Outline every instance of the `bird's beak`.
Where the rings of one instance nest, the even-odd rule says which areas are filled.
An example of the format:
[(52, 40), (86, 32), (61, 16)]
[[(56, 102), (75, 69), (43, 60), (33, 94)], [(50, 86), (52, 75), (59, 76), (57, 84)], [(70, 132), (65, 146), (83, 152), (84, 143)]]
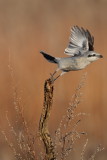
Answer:
[(101, 55), (99, 55), (99, 58), (103, 58), (103, 56)]
[(97, 54), (98, 59), (99, 58), (103, 58), (104, 57), (100, 54)]

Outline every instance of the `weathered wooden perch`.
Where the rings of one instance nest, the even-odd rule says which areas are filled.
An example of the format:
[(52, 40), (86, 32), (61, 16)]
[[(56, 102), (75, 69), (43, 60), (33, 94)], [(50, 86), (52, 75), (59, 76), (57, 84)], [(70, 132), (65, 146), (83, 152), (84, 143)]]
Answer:
[(52, 106), (53, 98), (53, 83), (51, 79), (49, 79), (45, 81), (44, 88), (44, 98), (43, 109), (41, 115), (39, 124), (39, 128), (40, 136), (44, 144), (46, 154), (45, 159), (46, 160), (54, 160), (56, 159), (55, 154), (54, 147), (51, 136), (50, 135), (48, 128), (48, 123), (49, 119)]

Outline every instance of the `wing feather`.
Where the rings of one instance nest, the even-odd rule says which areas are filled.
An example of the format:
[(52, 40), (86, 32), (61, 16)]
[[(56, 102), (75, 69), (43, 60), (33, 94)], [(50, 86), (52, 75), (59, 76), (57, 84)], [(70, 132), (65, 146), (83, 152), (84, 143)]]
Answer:
[(80, 54), (79, 55), (81, 54), (79, 53), (83, 54), (87, 51), (90, 50), (94, 50), (94, 46), (93, 48), (94, 42), (94, 37), (92, 36), (91, 35), (89, 31), (84, 29), (84, 28), (81, 27), (80, 29), (78, 26), (74, 26), (71, 30), (71, 35), (70, 35), (68, 47), (65, 49), (65, 54), (72, 55), (72, 56)]

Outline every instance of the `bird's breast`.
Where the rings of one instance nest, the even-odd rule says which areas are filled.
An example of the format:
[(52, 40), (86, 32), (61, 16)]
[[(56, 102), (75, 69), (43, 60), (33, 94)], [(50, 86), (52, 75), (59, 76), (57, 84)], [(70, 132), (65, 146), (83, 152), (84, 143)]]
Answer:
[(59, 61), (59, 65), (58, 63), (60, 69), (64, 71), (73, 71), (80, 70), (86, 67), (88, 64), (84, 59), (80, 58), (71, 58), (67, 57), (69, 58), (63, 58)]

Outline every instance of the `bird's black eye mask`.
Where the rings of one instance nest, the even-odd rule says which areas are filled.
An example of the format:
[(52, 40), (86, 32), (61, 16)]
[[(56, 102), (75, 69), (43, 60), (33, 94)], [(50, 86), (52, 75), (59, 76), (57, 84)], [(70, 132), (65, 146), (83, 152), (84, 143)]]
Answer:
[(94, 54), (92, 55), (88, 55), (88, 57), (93, 57), (97, 55)]

